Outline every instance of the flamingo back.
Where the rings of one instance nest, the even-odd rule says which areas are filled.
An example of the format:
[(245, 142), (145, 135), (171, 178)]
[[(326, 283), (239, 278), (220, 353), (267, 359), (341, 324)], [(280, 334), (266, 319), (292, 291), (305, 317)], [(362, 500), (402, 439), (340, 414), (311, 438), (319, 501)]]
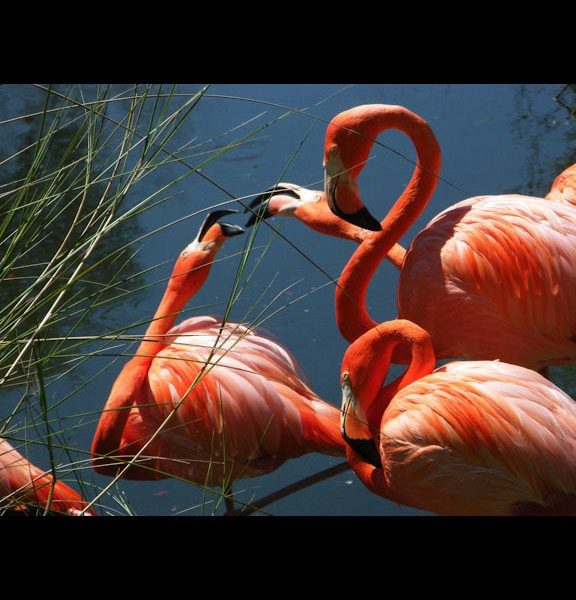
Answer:
[(576, 206), (576, 163), (567, 168), (555, 178), (555, 179), (548, 194), (546, 195), (546, 199), (558, 202), (563, 202), (571, 205)]
[(191, 480), (219, 486), (228, 478), (235, 479), (263, 474), (275, 469), (286, 460), (314, 451), (341, 456), (345, 456), (345, 446), (340, 434), (338, 409), (318, 398), (308, 385), (300, 367), (290, 352), (270, 338), (258, 334), (243, 325), (229, 322), (223, 324), (213, 316), (190, 318), (170, 330), (166, 347), (155, 356), (149, 370), (145, 388), (144, 406), (133, 408), (124, 432), (123, 445), (142, 446), (162, 424), (161, 432), (146, 449), (146, 456), (171, 457), (152, 463), (164, 472), (175, 472)]
[(398, 285), (398, 317), (410, 319), (430, 332), (438, 358), (497, 359), (534, 368), (576, 360), (576, 270), (576, 217), (572, 207), (527, 196), (478, 196), (461, 202), (438, 214), (414, 239), (407, 253)]
[(570, 397), (544, 377), (529, 369), (496, 361), (455, 361), (416, 381), (397, 393), (384, 413), (380, 447), (385, 475), (397, 501), (442, 515), (493, 515), (538, 514), (576, 514), (576, 405)]

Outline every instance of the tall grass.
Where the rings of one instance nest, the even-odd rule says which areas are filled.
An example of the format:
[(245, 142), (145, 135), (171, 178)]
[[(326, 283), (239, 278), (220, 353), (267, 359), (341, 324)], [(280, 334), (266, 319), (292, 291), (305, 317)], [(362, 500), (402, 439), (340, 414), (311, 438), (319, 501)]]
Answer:
[[(98, 316), (153, 284), (146, 281), (153, 268), (139, 269), (134, 245), (173, 223), (139, 234), (138, 219), (143, 213), (173, 200), (175, 187), (189, 176), (201, 177), (229, 200), (199, 209), (186, 218), (230, 202), (238, 208), (244, 203), (201, 171), (208, 164), (253, 138), (270, 124), (238, 123), (238, 130), (222, 132), (222, 140), (186, 141), (178, 145), (178, 134), (210, 88), (205, 86), (186, 96), (170, 86), (35, 86), (28, 89), (38, 109), (0, 121), (0, 131), (26, 130), (26, 138), (0, 161), (8, 176), (0, 184), (0, 296), (0, 389), (11, 393), (2, 395), (0, 434), (34, 463), (40, 457), (54, 476), (79, 489), (104, 514), (133, 514), (129, 500), (114, 481), (104, 488), (94, 489), (87, 447), (78, 447), (78, 429), (94, 426), (100, 414), (86, 407), (81, 393), (117, 361), (127, 361), (126, 342), (140, 339), (128, 331), (146, 322), (115, 323), (113, 318), (105, 320)], [(225, 317), (251, 278), (246, 259), (240, 260), (225, 311)], [(283, 307), (272, 304), (245, 316), (257, 326)], [(89, 380), (83, 380), (85, 363), (105, 356), (109, 358)], [(162, 171), (164, 184), (151, 193), (142, 181)], [(55, 382), (71, 382), (56, 393), (52, 391)], [(247, 241), (244, 257), (252, 250), (253, 231)], [(102, 406), (108, 390), (102, 390)]]

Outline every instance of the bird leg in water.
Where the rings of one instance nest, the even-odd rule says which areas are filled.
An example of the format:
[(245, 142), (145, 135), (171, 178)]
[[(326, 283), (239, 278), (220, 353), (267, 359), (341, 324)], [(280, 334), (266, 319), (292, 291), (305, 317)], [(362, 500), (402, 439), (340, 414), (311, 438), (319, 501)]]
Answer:
[(225, 487), (227, 488), (223, 489), (223, 494), (227, 513), (232, 511), (233, 512), (235, 511), (235, 507), (233, 493), (231, 487)]
[(229, 509), (223, 516), (246, 516), (293, 493), (310, 486), (318, 482), (350, 469), (349, 462), (345, 461), (291, 484), (256, 501), (245, 505), (237, 509)]

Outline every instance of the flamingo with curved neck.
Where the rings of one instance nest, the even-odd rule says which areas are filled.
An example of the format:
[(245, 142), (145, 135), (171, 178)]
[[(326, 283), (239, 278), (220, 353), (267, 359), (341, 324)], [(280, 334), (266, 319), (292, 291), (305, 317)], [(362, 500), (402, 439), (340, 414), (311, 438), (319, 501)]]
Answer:
[[(576, 211), (570, 205), (534, 197), (510, 194), (469, 198), (442, 211), (414, 237), (406, 253), (399, 279), (397, 293), (398, 317), (413, 321), (431, 333), (437, 358), (497, 359), (539, 370), (550, 365), (576, 363)], [(356, 250), (342, 272), (336, 292), (336, 318), (341, 333), (350, 342), (375, 325), (366, 308), (366, 295), (371, 278), (385, 255), (422, 213), (435, 189), (440, 170), (441, 151), (433, 131), (424, 119), (402, 106), (373, 104), (356, 107), (338, 114), (329, 124), (326, 135), (324, 161), (327, 202), (334, 213), (351, 223), (376, 230)], [(417, 163), (409, 184), (379, 225), (361, 201), (356, 180), (378, 135), (391, 127), (409, 135), (417, 152)], [(400, 347), (394, 354), (394, 362), (406, 363), (411, 358)]]
[[(345, 352), (341, 370), (342, 400), (342, 435), (348, 442), (347, 458), (358, 478), (370, 491), (391, 501), (441, 515), (576, 515), (576, 402), (543, 376), (531, 369), (498, 361), (454, 361), (436, 369), (432, 342), (426, 330), (407, 320), (399, 319), (377, 325), (360, 336)], [(401, 376), (385, 385), (394, 348), (404, 345), (412, 357), (409, 366)]]
[(280, 344), (245, 325), (220, 320), (212, 316), (192, 317), (174, 326), (178, 314), (206, 280), (217, 253), (226, 239), (244, 232), (239, 226), (217, 222), (221, 215), (237, 211), (219, 211), (208, 215), (195, 240), (179, 255), (159, 306), (134, 356), (124, 367), (115, 382), (100, 418), (92, 443), (93, 467), (101, 474), (129, 479), (152, 480), (174, 477), (212, 487), (221, 487), (227, 494), (237, 479), (262, 475), (273, 471), (289, 459), (313, 452), (337, 456), (345, 456), (345, 444), (340, 435), (338, 409), (318, 397), (309, 387), (300, 367), (290, 352)]

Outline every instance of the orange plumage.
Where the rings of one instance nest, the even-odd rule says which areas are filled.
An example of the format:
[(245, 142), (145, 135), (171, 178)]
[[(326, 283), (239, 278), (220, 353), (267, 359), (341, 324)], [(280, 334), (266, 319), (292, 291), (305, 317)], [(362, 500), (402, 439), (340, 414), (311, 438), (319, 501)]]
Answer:
[(562, 202), (576, 207), (576, 163), (568, 167), (557, 176), (553, 182), (550, 190), (545, 197), (546, 199), (558, 202)]
[(397, 295), (398, 317), (413, 320), (430, 332), (437, 357), (496, 359), (537, 369), (550, 365), (576, 362), (576, 348), (576, 215), (573, 208), (531, 197), (510, 195), (477, 197), (456, 204), (437, 215), (414, 239), (407, 253), (400, 276)]
[[(424, 330), (409, 321), (397, 319), (377, 326), (358, 338), (347, 350), (342, 365), (343, 401), (342, 431), (349, 441), (348, 460), (361, 481), (374, 493), (401, 504), (443, 515), (576, 515), (576, 402), (536, 371), (498, 361), (455, 361), (433, 370), (434, 355), (430, 338)], [(401, 377), (381, 388), (386, 379), (393, 347), (398, 344), (407, 346), (415, 358)]]
[(93, 512), (87, 508), (88, 504), (78, 493), (62, 481), (54, 479), (53, 474), (41, 470), (29, 461), (15, 448), (6, 439), (0, 438), (0, 515), (5, 509), (14, 514), (24, 513), (32, 509), (40, 514), (59, 514), (71, 516), (93, 516)]
[[(431, 333), (437, 358), (499, 359), (541, 371), (550, 365), (576, 363), (576, 209), (567, 202), (552, 202), (546, 199), (511, 194), (470, 198), (443, 210), (410, 243), (403, 261), (397, 291), (398, 316), (415, 322)], [(372, 276), (385, 255), (421, 214), (436, 187), (440, 169), (440, 148), (430, 126), (420, 117), (403, 107), (376, 104), (356, 107), (338, 114), (328, 126), (325, 145), (325, 160), (327, 202), (334, 213), (351, 223), (375, 230), (359, 246), (342, 272), (336, 292), (336, 312), (339, 329), (347, 341), (352, 341), (376, 324), (367, 313), (366, 292)], [(409, 184), (380, 224), (368, 213), (360, 198), (356, 178), (377, 135), (390, 127), (405, 132), (415, 144), (418, 160)], [(394, 362), (406, 363), (410, 357), (399, 348), (394, 354)]]
[(173, 327), (174, 322), (184, 305), (204, 283), (216, 254), (227, 237), (243, 232), (239, 227), (215, 222), (220, 215), (236, 211), (220, 211), (207, 218), (196, 239), (178, 258), (164, 296), (136, 354), (124, 367), (113, 386), (93, 439), (92, 450), (94, 468), (102, 474), (149, 481), (171, 476), (228, 491), (236, 479), (269, 473), (287, 460), (312, 452), (344, 457), (346, 447), (339, 432), (339, 410), (318, 397), (309, 387), (295, 358), (283, 346), (244, 325), (221, 321), (211, 316), (193, 317)]

